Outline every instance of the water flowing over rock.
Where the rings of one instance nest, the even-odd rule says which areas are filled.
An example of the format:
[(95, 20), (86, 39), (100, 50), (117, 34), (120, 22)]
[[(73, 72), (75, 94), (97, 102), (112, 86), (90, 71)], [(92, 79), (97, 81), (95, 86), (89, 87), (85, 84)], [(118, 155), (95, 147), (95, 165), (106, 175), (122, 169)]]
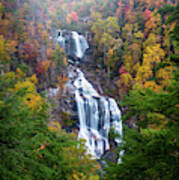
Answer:
[[(99, 95), (93, 87), (85, 78), (83, 73), (78, 69), (77, 70), (78, 76), (74, 83), (77, 89), (76, 88), (75, 96), (78, 109), (78, 115), (80, 123), (80, 130), (78, 136), (79, 139), (85, 139), (86, 141), (87, 152), (93, 156), (94, 158), (98, 158), (99, 159), (104, 153), (104, 152), (110, 148), (109, 141), (108, 137), (110, 129), (111, 128), (113, 127), (116, 131), (118, 133), (122, 136), (122, 128), (121, 113), (114, 99), (105, 97)], [(116, 139), (116, 142), (119, 143), (121, 139)]]
[[(122, 137), (122, 128), (121, 113), (115, 100), (111, 98), (100, 95), (93, 87), (91, 83), (86, 79), (84, 73), (78, 68), (71, 63), (68, 67), (68, 76), (69, 80), (66, 84), (67, 91), (73, 94), (77, 109), (79, 124), (79, 128), (78, 139), (84, 139), (87, 151), (87, 153), (92, 155), (93, 158), (99, 159), (106, 151), (110, 149), (109, 133), (112, 128)], [(80, 35), (76, 32), (72, 31), (72, 32), (64, 30), (58, 30), (58, 36), (57, 40), (62, 48), (64, 48), (66, 53), (68, 57), (75, 57), (80, 59), (84, 56), (85, 52), (89, 47), (87, 42), (84, 36)], [(121, 142), (121, 138), (115, 138), (116, 145)], [(57, 92), (56, 90), (50, 90), (50, 94), (53, 94)], [(74, 59), (71, 60), (74, 61)]]
[(85, 52), (89, 47), (89, 46), (86, 40), (83, 35), (81, 35), (78, 33), (74, 31), (70, 32), (71, 31), (59, 30), (57, 32), (57, 41), (58, 41), (61, 48), (64, 48), (67, 55), (68, 56), (74, 59), (78, 59), (78, 60), (83, 58)]

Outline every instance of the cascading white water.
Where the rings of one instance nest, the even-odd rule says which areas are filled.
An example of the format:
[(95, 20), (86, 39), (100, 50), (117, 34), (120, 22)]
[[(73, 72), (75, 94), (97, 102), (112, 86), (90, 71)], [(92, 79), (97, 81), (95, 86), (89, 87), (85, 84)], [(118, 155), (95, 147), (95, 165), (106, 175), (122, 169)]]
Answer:
[[(80, 69), (76, 69), (76, 77), (74, 81), (74, 86), (76, 87), (75, 96), (78, 111), (78, 115), (80, 126), (79, 134), (78, 135), (78, 139), (82, 139), (86, 140), (85, 144), (87, 148), (87, 153), (92, 155), (93, 158), (99, 159), (104, 152), (110, 148), (109, 139), (108, 137), (110, 129), (113, 127), (118, 134), (122, 136), (122, 128), (121, 113), (114, 99), (101, 96), (98, 93), (93, 87), (87, 80), (84, 76)], [(74, 55), (80, 59), (84, 56), (85, 51), (89, 48), (88, 44), (85, 38), (81, 35), (76, 32), (71, 32), (71, 36), (67, 37), (63, 35), (63, 31), (59, 31), (59, 36), (57, 39), (61, 47), (66, 48), (68, 55)], [(121, 138), (117, 138), (114, 140), (118, 143), (121, 143)], [(67, 42), (72, 44), (64, 44)]]
[[(121, 113), (114, 99), (110, 98), (107, 98), (99, 95), (89, 82), (85, 78), (83, 73), (78, 69), (77, 68), (78, 76), (76, 80), (75, 80), (74, 84), (76, 87), (76, 94), (75, 92), (77, 106), (78, 108), (78, 113), (80, 125), (80, 130), (78, 136), (79, 139), (85, 139), (86, 141), (85, 146), (86, 144), (88, 154), (90, 154), (95, 158), (100, 158), (104, 153), (104, 151), (109, 149), (109, 142), (108, 137), (111, 126), (112, 127), (114, 127), (115, 131), (121, 135), (122, 135), (122, 128)], [(120, 142), (120, 139), (116, 139), (116, 142)]]
[(78, 34), (77, 32), (73, 31), (72, 34), (72, 39), (74, 40), (75, 44), (75, 53), (76, 57), (81, 58), (82, 58), (86, 50), (87, 49), (89, 48), (88, 44), (85, 38), (84, 37), (84, 36)]
[(75, 43), (75, 53), (76, 57), (81, 58), (82, 58), (83, 54), (82, 48), (83, 49), (81, 45), (80, 38), (78, 33), (73, 31), (72, 33), (72, 37)]
[[(58, 35), (57, 40), (59, 43), (61, 48), (63, 48), (67, 51), (66, 53), (70, 55), (74, 54), (77, 58), (81, 59), (84, 55), (85, 51), (89, 48), (89, 46), (85, 38), (84, 37), (84, 36), (78, 34), (77, 32), (73, 31), (72, 30), (71, 35), (70, 37), (68, 33), (68, 37), (64, 34), (63, 30), (58, 30)], [(71, 43), (67, 45), (66, 43)], [(66, 37), (68, 40), (66, 41)]]

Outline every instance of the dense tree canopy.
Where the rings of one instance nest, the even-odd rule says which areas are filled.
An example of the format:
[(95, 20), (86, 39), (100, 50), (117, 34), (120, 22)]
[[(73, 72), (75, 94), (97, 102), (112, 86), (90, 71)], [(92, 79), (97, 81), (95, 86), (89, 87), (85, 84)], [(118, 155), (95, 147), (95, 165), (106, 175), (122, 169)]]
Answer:
[[(109, 87), (105, 87), (118, 102), (124, 111), (123, 116), (124, 124), (133, 123), (134, 129), (125, 128), (123, 142), (117, 151), (118, 155), (121, 149), (125, 151), (120, 164), (109, 162), (102, 174), (105, 179), (137, 179), (167, 179), (177, 179), (178, 149), (178, 133), (179, 101), (178, 70), (179, 48), (179, 5), (177, 0), (42, 0), (1, 0), (0, 5), (0, 179), (88, 179), (95, 180), (100, 179), (96, 172), (98, 168), (96, 161), (91, 160), (86, 154), (81, 142), (78, 142), (75, 134), (67, 134), (61, 127), (60, 123), (55, 121), (49, 121), (49, 115), (50, 103), (41, 92), (49, 87), (59, 86), (61, 93), (67, 80), (66, 73), (67, 62), (64, 49), (55, 43), (57, 29), (75, 30), (88, 36), (91, 50), (91, 62), (96, 64), (93, 70), (97, 75), (97, 71), (103, 72), (107, 78)], [(115, 83), (115, 90), (111, 88)]]

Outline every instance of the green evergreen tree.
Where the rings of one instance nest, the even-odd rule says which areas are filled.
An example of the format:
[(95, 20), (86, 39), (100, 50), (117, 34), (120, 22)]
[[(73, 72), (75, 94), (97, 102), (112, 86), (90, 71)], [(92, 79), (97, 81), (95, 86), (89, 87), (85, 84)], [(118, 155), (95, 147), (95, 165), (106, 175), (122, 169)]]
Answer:
[(87, 177), (94, 172), (95, 163), (85, 155), (85, 151), (80, 143), (71, 135), (67, 134), (61, 129), (54, 131), (50, 130), (47, 124), (48, 115), (47, 114), (47, 107), (46, 103), (43, 104), (41, 110), (39, 111), (29, 109), (27, 105), (25, 105), (21, 98), (27, 93), (27, 89), (23, 89), (16, 92), (13, 92), (14, 85), (17, 80), (14, 73), (8, 73), (0, 76), (0, 151), (0, 180), (11, 180), (30, 179), (32, 180), (43, 179), (51, 180), (68, 179), (75, 174), (79, 175), (81, 173)]
[(129, 110), (124, 119), (129, 119), (134, 116), (136, 117), (137, 125), (140, 130), (140, 132), (133, 129), (126, 129), (124, 135), (123, 143), (119, 146), (119, 152), (124, 149), (125, 153), (122, 157), (122, 163), (118, 164), (109, 164), (109, 167), (107, 169), (107, 179), (111, 179), (132, 180), (142, 180), (147, 179), (153, 180), (160, 179), (165, 180), (178, 178), (178, 167), (179, 161), (178, 159), (179, 137), (178, 133), (179, 129), (179, 121), (178, 123), (179, 112), (178, 108), (179, 102), (179, 84), (178, 82), (179, 78), (177, 72), (172, 84), (165, 92), (154, 92), (148, 89), (144, 90), (134, 90), (130, 92), (129, 96), (125, 96), (122, 103), (123, 106), (127, 106)]

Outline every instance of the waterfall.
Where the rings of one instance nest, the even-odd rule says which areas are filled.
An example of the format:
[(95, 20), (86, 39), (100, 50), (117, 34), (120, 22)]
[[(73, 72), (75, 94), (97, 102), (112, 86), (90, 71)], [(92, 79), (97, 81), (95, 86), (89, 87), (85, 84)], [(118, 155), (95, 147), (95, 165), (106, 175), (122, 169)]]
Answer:
[[(83, 73), (80, 69), (75, 69), (75, 73), (73, 81), (73, 85), (76, 89), (74, 94), (77, 106), (78, 114), (79, 121), (80, 127), (78, 135), (78, 139), (84, 139), (86, 148), (88, 154), (91, 154), (93, 158), (99, 158), (103, 155), (105, 151), (110, 149), (109, 138), (109, 132), (112, 127), (122, 137), (122, 128), (121, 113), (115, 100), (111, 98), (99, 95), (97, 91), (93, 87), (85, 77)], [(89, 48), (88, 44), (86, 40), (83, 36), (78, 34), (78, 33), (73, 31), (69, 33), (64, 33), (62, 30), (58, 31), (58, 36), (57, 40), (62, 48), (65, 48), (67, 54), (73, 57), (73, 55), (80, 59), (84, 56), (85, 51)], [(116, 143), (120, 143), (122, 138), (115, 138)]]
[(86, 50), (87, 49), (89, 48), (88, 44), (83, 36), (78, 34), (77, 32), (73, 31), (72, 34), (72, 39), (74, 40), (75, 44), (75, 53), (76, 57), (81, 58), (82, 58)]
[(71, 33), (67, 32), (69, 33), (62, 31), (64, 30), (58, 30), (57, 33), (58, 33), (57, 36), (57, 40), (59, 43), (60, 47), (65, 49), (66, 53), (69, 55), (74, 56), (80, 59), (83, 58), (85, 52), (89, 47), (89, 46), (85, 38), (81, 35), (74, 31), (70, 32)]
[[(80, 130), (78, 136), (79, 139), (85, 139), (86, 141), (85, 146), (86, 144), (88, 154), (90, 154), (95, 158), (99, 159), (104, 153), (104, 151), (108, 150), (110, 148), (109, 143), (108, 137), (110, 129), (111, 128), (113, 127), (117, 133), (119, 133), (122, 137), (122, 128), (121, 113), (114, 99), (105, 97), (99, 95), (93, 87), (87, 80), (84, 76), (80, 69), (77, 69), (77, 74), (78, 72), (77, 78), (74, 83), (74, 84), (76, 88), (75, 97), (77, 105), (78, 110), (78, 114), (80, 125)], [(116, 142), (119, 143), (120, 141), (121, 140), (116, 138)]]

